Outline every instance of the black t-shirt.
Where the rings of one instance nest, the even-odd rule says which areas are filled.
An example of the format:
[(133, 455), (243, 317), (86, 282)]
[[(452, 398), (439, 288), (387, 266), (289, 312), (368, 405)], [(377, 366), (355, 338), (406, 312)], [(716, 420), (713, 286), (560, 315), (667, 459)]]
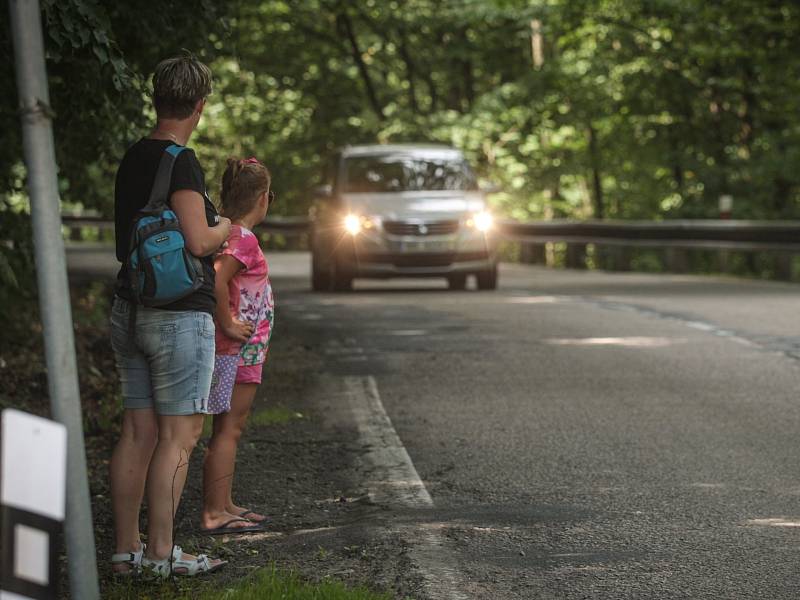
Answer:
[[(116, 295), (131, 301), (128, 285), (126, 262), (132, 228), (135, 216), (148, 202), (159, 164), (164, 151), (173, 142), (143, 138), (128, 149), (118, 169), (115, 185), (115, 217), (116, 255), (122, 266), (117, 276)], [(206, 191), (204, 173), (193, 151), (188, 148), (178, 155), (173, 167), (169, 195), (181, 190), (197, 191), (203, 198), (208, 226), (214, 226), (218, 221), (218, 214)], [(180, 311), (200, 311), (213, 314), (216, 304), (214, 292), (215, 274), (212, 255), (200, 258), (205, 274), (205, 281), (200, 289), (176, 302), (158, 307), (165, 310)]]

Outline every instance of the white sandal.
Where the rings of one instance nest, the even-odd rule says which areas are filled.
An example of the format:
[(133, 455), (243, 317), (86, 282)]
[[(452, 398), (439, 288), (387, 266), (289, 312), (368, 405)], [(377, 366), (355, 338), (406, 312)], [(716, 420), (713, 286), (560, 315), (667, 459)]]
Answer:
[(183, 558), (183, 552), (180, 546), (174, 546), (171, 557), (160, 560), (154, 560), (143, 557), (141, 561), (142, 568), (155, 576), (162, 578), (166, 578), (172, 575), (195, 576), (201, 574), (214, 572), (227, 564), (227, 561), (216, 559), (213, 560), (204, 554), (200, 554), (196, 558), (189, 560)]
[(140, 573), (143, 559), (143, 555), (146, 548), (145, 544), (140, 542), (140, 549), (134, 552), (116, 553), (112, 555), (111, 559), (112, 567), (115, 565), (127, 564), (129, 569), (122, 571), (113, 570), (114, 574), (118, 576), (129, 576)]

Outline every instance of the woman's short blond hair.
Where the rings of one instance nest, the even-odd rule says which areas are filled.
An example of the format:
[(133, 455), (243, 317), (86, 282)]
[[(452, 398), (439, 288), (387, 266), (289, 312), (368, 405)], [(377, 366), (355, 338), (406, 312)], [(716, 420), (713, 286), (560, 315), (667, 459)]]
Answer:
[(162, 118), (179, 119), (185, 119), (192, 115), (198, 102), (208, 96), (212, 89), (212, 75), (209, 67), (189, 54), (162, 60), (157, 66), (152, 79), (153, 87), (153, 102), (157, 115)]

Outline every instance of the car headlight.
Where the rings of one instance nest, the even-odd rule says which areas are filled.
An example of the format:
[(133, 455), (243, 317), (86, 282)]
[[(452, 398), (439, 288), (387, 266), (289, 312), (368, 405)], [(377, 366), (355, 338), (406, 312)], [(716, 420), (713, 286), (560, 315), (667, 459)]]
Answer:
[(376, 219), (350, 213), (344, 218), (343, 225), (346, 232), (354, 236), (356, 235), (365, 229), (370, 229), (376, 226)]
[(492, 214), (486, 211), (482, 211), (475, 214), (467, 220), (467, 226), (472, 227), (481, 232), (488, 232), (493, 226), (494, 221)]
[(354, 236), (358, 234), (361, 230), (362, 226), (361, 219), (359, 216), (352, 214), (348, 214), (344, 219), (344, 227), (347, 232)]

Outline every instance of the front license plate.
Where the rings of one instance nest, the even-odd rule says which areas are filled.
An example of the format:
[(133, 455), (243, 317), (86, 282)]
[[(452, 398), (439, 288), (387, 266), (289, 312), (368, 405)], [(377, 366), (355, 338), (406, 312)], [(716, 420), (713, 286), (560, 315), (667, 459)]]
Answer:
[(400, 252), (449, 252), (454, 250), (454, 244), (450, 241), (404, 241), (400, 243)]

